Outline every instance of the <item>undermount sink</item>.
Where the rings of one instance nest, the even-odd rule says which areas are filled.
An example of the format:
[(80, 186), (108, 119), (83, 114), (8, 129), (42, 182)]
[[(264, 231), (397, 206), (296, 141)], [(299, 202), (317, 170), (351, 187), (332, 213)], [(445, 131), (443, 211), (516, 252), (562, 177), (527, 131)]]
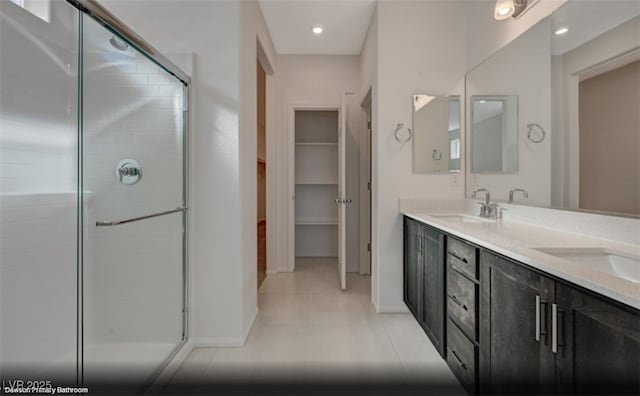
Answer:
[(447, 221), (462, 223), (489, 223), (494, 221), (482, 218), (475, 216), (464, 214), (433, 214), (430, 216)]
[(631, 281), (635, 283), (640, 283), (640, 257), (614, 251), (602, 248), (532, 248), (535, 250), (560, 258), (565, 259), (577, 264), (583, 265), (608, 274)]

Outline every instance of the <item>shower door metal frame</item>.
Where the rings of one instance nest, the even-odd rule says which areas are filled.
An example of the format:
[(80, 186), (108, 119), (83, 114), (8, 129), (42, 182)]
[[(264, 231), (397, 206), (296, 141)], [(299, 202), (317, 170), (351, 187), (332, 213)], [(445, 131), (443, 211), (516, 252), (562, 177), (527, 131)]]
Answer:
[(134, 45), (136, 49), (188, 86), (191, 80), (189, 76), (154, 47), (142, 38), (130, 28), (115, 16), (108, 11), (95, 0), (68, 0), (66, 1), (79, 9), (83, 13), (88, 15), (105, 27), (109, 30), (121, 36)]
[(143, 55), (182, 82), (183, 86), (183, 134), (182, 138), (183, 150), (183, 177), (182, 204), (180, 208), (165, 213), (182, 212), (182, 271), (183, 275), (182, 294), (182, 338), (171, 353), (146, 382), (141, 389), (150, 387), (189, 339), (189, 276), (188, 253), (188, 218), (189, 138), (189, 118), (190, 88), (191, 78), (183, 71), (125, 24), (94, 0), (65, 0), (79, 10), (78, 87), (79, 94), (78, 101), (78, 186), (79, 190), (78, 199), (78, 299), (78, 308), (77, 381), (80, 385), (84, 383), (84, 363), (83, 348), (84, 344), (83, 325), (83, 245), (84, 224), (83, 213), (83, 205), (84, 201), (82, 184), (83, 180), (83, 127), (82, 122), (83, 112), (83, 44), (84, 40), (82, 15), (86, 14), (108, 30), (124, 39)]

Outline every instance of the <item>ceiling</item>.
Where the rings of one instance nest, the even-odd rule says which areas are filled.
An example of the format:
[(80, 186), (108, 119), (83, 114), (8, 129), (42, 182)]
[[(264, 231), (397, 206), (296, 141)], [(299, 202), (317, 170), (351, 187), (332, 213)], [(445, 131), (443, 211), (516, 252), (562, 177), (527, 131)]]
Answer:
[(561, 27), (569, 27), (569, 32), (561, 36), (552, 35), (552, 55), (558, 55), (563, 54), (633, 18), (640, 15), (640, 1), (636, 0), (592, 0), (590, 1), (569, 1), (553, 13), (551, 17), (552, 33)]
[[(362, 47), (375, 6), (376, 0), (259, 0), (261, 8), (277, 53), (282, 54), (354, 55), (360, 54)], [(321, 35), (314, 35), (311, 30), (313, 26), (321, 26), (324, 31)]]

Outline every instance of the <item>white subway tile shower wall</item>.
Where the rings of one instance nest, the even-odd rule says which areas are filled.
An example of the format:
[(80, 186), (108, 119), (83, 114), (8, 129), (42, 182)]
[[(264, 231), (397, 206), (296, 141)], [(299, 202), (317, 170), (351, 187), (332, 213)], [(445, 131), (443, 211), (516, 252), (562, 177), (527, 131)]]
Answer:
[(3, 368), (18, 365), (29, 365), (31, 374), (43, 373), (53, 363), (66, 363), (75, 368), (76, 336), (76, 211), (77, 199), (75, 193), (5, 194), (0, 197), (0, 282), (1, 343), (0, 354)]
[(76, 134), (77, 116), (76, 49), (75, 22), (60, 23), (71, 19), (71, 11), (67, 5), (52, 4), (52, 15), (59, 23), (50, 25), (11, 3), (2, 2), (1, 11), (2, 22), (0, 26), (1, 35), (0, 116), (0, 193), (70, 191), (75, 191)]
[(51, 23), (47, 23), (10, 2), (0, 0), (0, 286), (0, 371), (5, 375), (22, 365), (29, 365), (29, 374), (55, 380), (60, 370), (74, 373), (76, 353), (76, 258), (77, 196), (76, 192), (77, 114), (77, 11), (65, 2), (51, 2)]

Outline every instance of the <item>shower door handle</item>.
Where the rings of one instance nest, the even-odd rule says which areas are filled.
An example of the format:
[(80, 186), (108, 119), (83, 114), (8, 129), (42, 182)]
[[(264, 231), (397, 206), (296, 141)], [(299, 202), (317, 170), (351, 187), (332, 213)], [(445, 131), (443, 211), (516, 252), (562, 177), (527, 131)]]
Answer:
[(109, 221), (97, 221), (96, 224), (97, 227), (114, 226), (125, 224), (133, 222), (147, 219), (166, 215), (179, 212), (183, 212), (187, 211), (188, 207), (178, 207), (178, 208), (171, 210), (152, 214), (123, 220)]

